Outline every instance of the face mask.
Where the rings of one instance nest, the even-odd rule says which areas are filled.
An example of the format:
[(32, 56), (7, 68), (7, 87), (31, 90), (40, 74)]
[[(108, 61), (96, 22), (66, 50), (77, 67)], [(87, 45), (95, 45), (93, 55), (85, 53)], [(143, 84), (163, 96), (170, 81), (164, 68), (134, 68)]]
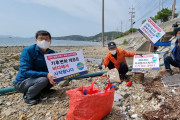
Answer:
[(46, 40), (38, 41), (37, 39), (37, 44), (40, 48), (45, 49), (49, 48), (50, 46), (50, 42), (44, 41)]
[(178, 47), (179, 45), (180, 47), (180, 36), (177, 36)]
[(112, 55), (115, 55), (116, 54), (116, 50), (112, 50), (110, 51)]
[(180, 36), (177, 36), (177, 40), (180, 40)]

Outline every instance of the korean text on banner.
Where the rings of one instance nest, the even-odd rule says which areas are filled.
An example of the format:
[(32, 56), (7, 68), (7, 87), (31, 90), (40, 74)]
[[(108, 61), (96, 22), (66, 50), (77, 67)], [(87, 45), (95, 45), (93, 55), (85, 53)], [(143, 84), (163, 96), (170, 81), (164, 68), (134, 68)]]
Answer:
[(133, 70), (159, 70), (160, 69), (159, 66), (159, 55), (157, 54), (152, 54), (148, 55), (145, 55), (141, 56), (137, 55), (134, 56), (133, 65)]
[(145, 20), (145, 24), (144, 22), (143, 24), (138, 30), (145, 38), (150, 40), (155, 44), (165, 33), (153, 20), (149, 18), (146, 22)]
[(73, 52), (57, 53), (53, 54), (49, 54), (45, 55), (45, 58), (49, 73), (50, 73), (56, 76), (56, 79), (54, 79), (55, 82), (59, 82), (64, 80), (71, 79), (75, 77), (80, 75), (87, 74), (87, 68), (85, 64), (85, 61), (83, 56), (83, 52), (81, 51), (71, 51)]

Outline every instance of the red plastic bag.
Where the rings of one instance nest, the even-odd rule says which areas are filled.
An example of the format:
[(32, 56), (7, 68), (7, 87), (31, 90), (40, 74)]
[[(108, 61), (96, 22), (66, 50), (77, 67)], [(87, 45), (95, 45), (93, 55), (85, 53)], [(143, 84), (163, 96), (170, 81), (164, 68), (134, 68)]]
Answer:
[[(70, 100), (68, 114), (67, 112), (66, 120), (100, 120), (106, 116), (111, 111), (113, 103), (114, 97), (114, 88), (115, 87), (111, 88), (112, 84), (111, 84), (109, 79), (105, 76), (101, 76), (101, 77), (105, 77), (107, 78), (109, 82), (107, 87), (102, 91), (98, 88), (94, 86), (94, 84), (97, 79), (94, 81), (93, 82), (91, 86), (85, 86), (70, 90), (66, 91), (66, 92), (69, 96)], [(87, 91), (87, 95), (84, 95), (84, 90), (86, 90)]]

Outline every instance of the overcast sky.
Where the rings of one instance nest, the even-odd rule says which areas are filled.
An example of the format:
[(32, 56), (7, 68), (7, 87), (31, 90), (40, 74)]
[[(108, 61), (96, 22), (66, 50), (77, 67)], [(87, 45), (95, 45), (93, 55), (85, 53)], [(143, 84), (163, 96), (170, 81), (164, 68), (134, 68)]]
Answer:
[[(94, 35), (102, 31), (102, 0), (1, 0), (0, 7), (0, 35), (10, 35), (24, 37), (31, 37), (39, 30), (46, 30), (50, 32), (54, 36), (78, 35), (89, 36)], [(117, 31), (115, 30), (121, 31), (121, 20), (122, 22), (122, 30), (124, 31), (130, 28), (130, 15), (129, 13), (131, 9), (128, 9), (133, 5), (135, 13), (135, 21), (137, 21), (134, 27), (139, 28), (143, 20), (155, 15), (159, 9), (159, 0), (105, 0), (105, 32), (112, 31)], [(164, 0), (163, 7), (171, 8), (173, 0)], [(177, 7), (176, 12), (180, 12), (180, 0), (175, 0), (177, 1), (176, 6)]]

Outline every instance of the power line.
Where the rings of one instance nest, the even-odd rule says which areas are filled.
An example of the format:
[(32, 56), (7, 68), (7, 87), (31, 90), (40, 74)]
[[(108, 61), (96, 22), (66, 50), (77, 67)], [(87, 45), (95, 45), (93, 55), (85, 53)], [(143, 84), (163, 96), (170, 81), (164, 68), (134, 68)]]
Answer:
[[(142, 19), (143, 18), (147, 16), (147, 14), (148, 16), (150, 12), (151, 13), (159, 7), (159, 5), (157, 3), (156, 6), (154, 8), (147, 12), (147, 13), (137, 20), (134, 22), (136, 23)], [(167, 2), (167, 0), (162, 2), (164, 3), (163, 4)]]

